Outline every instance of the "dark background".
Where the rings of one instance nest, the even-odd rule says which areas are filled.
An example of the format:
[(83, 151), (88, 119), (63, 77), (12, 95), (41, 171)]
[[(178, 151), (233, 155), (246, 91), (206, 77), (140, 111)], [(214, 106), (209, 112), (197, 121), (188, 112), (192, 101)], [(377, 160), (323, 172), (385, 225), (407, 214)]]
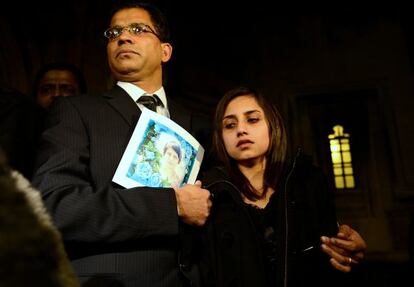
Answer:
[[(354, 190), (335, 191), (340, 222), (351, 224), (364, 236), (369, 246), (366, 261), (359, 275), (359, 285), (364, 286), (402, 286), (402, 280), (412, 280), (409, 276), (410, 249), (413, 244), (410, 229), (414, 207), (413, 99), (414, 29), (411, 10), (395, 2), (374, 5), (346, 2), (336, 2), (322, 8), (315, 3), (271, 3), (261, 0), (247, 2), (239, 1), (160, 1), (155, 2), (167, 15), (172, 31), (173, 57), (167, 68), (166, 82), (178, 93), (176, 99), (192, 110), (211, 116), (217, 102), (225, 90), (237, 85), (247, 85), (259, 88), (277, 104), (285, 119), (291, 147), (302, 145), (306, 152), (313, 155), (315, 163), (322, 166), (330, 176), (330, 157), (327, 136), (336, 122), (342, 124), (351, 136), (353, 159), (357, 186)], [(108, 89), (113, 83), (106, 61), (106, 42), (102, 34), (107, 26), (107, 13), (113, 1), (62, 0), (50, 3), (43, 1), (10, 3), (11, 8), (1, 7), (0, 82), (30, 96), (35, 73), (44, 64), (54, 61), (68, 61), (80, 67), (85, 75), (90, 93), (97, 93)]]

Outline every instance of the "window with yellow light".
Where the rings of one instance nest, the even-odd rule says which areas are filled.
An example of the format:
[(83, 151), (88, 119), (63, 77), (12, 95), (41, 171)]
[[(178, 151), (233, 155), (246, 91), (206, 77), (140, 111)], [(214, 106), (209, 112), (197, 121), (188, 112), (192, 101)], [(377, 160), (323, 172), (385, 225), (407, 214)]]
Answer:
[(350, 142), (350, 136), (348, 133), (344, 133), (344, 127), (341, 125), (335, 125), (333, 128), (334, 133), (329, 135), (328, 136), (330, 143), (330, 147), (334, 180), (335, 185), (336, 189), (351, 189), (355, 188), (355, 184), (354, 173), (352, 164), (352, 160)]

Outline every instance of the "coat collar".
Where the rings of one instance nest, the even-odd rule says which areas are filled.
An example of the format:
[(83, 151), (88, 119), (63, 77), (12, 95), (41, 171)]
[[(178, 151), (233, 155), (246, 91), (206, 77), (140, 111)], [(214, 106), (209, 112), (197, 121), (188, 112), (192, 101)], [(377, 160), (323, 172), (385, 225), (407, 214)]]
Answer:
[[(108, 104), (118, 112), (130, 126), (135, 125), (138, 119), (141, 114), (141, 111), (137, 105), (127, 93), (124, 89), (116, 85), (111, 89), (111, 90), (103, 94), (103, 98), (107, 100)], [(168, 96), (168, 107), (171, 119), (188, 131), (192, 130), (191, 129), (191, 118), (190, 113), (177, 103)]]
[(119, 86), (115, 85), (111, 90), (103, 94), (103, 98), (105, 98), (110, 106), (116, 110), (124, 119), (130, 126), (134, 125), (139, 117), (141, 113), (140, 109), (137, 105), (127, 93)]

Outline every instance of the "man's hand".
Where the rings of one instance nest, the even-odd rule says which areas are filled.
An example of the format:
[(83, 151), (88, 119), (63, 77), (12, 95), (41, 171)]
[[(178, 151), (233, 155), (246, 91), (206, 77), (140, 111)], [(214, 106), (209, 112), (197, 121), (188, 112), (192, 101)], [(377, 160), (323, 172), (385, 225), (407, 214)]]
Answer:
[(177, 202), (177, 206), (178, 214), (184, 223), (191, 225), (202, 226), (206, 221), (209, 215), (212, 204), (210, 197), (210, 193), (208, 190), (201, 188), (201, 181), (197, 181), (193, 186), (188, 184), (180, 188), (174, 188), (176, 196)]
[(331, 257), (330, 262), (334, 268), (338, 270), (346, 273), (352, 271), (352, 265), (356, 265), (360, 263), (364, 258), (367, 247), (366, 243), (359, 233), (347, 225), (340, 225), (339, 230), (336, 237), (331, 237), (321, 236), (321, 243), (322, 241), (321, 247), (324, 252)]

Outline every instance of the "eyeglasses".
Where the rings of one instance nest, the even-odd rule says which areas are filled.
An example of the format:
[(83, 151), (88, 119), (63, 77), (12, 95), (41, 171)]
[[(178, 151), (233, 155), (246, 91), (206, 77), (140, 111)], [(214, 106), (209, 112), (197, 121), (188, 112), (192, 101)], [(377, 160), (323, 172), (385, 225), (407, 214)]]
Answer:
[(116, 26), (108, 28), (104, 33), (104, 36), (110, 40), (116, 39), (117, 38), (126, 30), (131, 33), (135, 35), (138, 35), (142, 33), (150, 33), (154, 34), (159, 39), (159, 35), (148, 25), (141, 23), (133, 23), (125, 27), (117, 26)]

